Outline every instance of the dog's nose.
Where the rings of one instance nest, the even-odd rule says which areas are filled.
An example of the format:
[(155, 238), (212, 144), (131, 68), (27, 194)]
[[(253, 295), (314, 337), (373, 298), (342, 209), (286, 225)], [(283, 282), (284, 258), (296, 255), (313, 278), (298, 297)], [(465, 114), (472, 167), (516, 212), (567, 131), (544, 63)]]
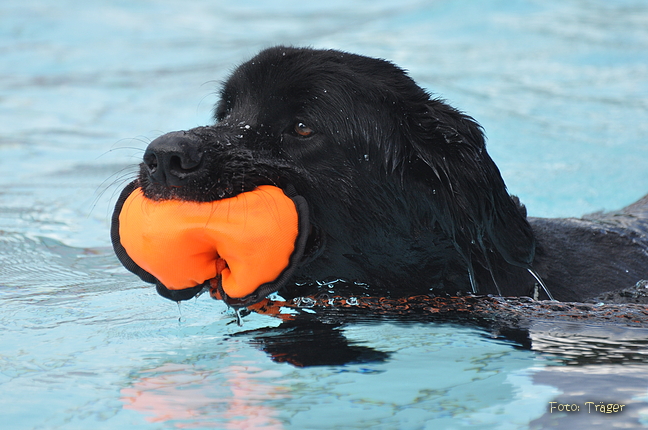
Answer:
[(143, 158), (144, 164), (148, 170), (149, 176), (152, 181), (167, 186), (183, 186), (193, 178), (201, 168), (203, 153), (198, 146), (200, 146), (198, 138), (183, 131), (167, 133), (151, 142), (146, 150)]

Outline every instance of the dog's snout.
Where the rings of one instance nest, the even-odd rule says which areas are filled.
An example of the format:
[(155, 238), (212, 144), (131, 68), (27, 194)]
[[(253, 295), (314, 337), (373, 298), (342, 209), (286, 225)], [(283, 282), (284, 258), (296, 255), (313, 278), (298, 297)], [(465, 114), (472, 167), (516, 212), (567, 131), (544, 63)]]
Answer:
[(200, 148), (200, 143), (197, 137), (193, 136), (181, 131), (166, 134), (154, 140), (148, 147), (144, 154), (143, 161), (151, 180), (160, 184), (168, 186), (181, 186), (185, 185), (194, 177), (198, 174), (202, 165), (203, 152)]

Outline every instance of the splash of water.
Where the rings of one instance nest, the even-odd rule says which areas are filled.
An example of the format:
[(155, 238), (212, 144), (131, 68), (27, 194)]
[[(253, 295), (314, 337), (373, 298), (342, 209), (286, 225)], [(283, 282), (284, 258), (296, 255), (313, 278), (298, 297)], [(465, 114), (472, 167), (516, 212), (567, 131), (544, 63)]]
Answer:
[(527, 269), (529, 273), (534, 277), (537, 282), (542, 288), (548, 297), (551, 301), (555, 301), (554, 297), (551, 294), (548, 288), (544, 283), (538, 274), (533, 270), (529, 268)]
[(237, 325), (240, 327), (244, 326), (243, 325), (243, 320), (242, 309), (244, 308), (235, 308), (234, 311)]

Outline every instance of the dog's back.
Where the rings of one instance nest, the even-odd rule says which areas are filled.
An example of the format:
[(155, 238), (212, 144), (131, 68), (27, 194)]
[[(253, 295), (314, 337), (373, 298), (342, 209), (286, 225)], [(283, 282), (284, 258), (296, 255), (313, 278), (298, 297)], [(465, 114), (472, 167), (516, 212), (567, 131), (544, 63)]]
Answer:
[[(624, 296), (637, 296), (635, 289), (639, 281), (648, 279), (648, 194), (641, 199), (619, 211), (590, 214), (582, 218), (552, 219), (529, 218), (538, 242), (538, 248), (534, 267), (558, 295), (557, 299), (565, 301), (596, 301), (604, 298), (608, 301), (627, 301)], [(641, 302), (642, 298), (638, 297), (634, 302)], [(648, 304), (648, 297), (644, 297), (644, 301)]]

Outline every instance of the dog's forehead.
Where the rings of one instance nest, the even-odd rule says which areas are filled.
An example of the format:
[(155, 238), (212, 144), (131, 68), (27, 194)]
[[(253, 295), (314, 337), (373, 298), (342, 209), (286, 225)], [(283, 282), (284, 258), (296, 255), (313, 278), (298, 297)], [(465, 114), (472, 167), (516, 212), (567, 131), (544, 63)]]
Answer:
[[(285, 98), (289, 95), (299, 95), (314, 90), (331, 81), (336, 72), (322, 59), (317, 62), (314, 58), (293, 56), (258, 56), (240, 66), (232, 75), (228, 83), (229, 89), (241, 96), (252, 94), (256, 97), (269, 98)], [(339, 79), (342, 70), (337, 70)]]
[(340, 128), (350, 117), (369, 112), (371, 116), (389, 117), (400, 116), (411, 107), (411, 101), (426, 103), (429, 96), (402, 69), (388, 61), (339, 51), (276, 47), (263, 51), (234, 70), (222, 89), (220, 102), (216, 107), (216, 119), (229, 117), (237, 123), (272, 125), (277, 128), (288, 127), (296, 120), (304, 120), (319, 127)]
[[(412, 83), (404, 71), (388, 61), (339, 51), (276, 47), (263, 51), (237, 68), (226, 83), (224, 92), (235, 97), (251, 95), (258, 99), (274, 99), (290, 101), (298, 97), (313, 96), (321, 96), (333, 90), (346, 91), (352, 88), (372, 86), (390, 88), (398, 81)], [(364, 92), (372, 95), (372, 90)]]

